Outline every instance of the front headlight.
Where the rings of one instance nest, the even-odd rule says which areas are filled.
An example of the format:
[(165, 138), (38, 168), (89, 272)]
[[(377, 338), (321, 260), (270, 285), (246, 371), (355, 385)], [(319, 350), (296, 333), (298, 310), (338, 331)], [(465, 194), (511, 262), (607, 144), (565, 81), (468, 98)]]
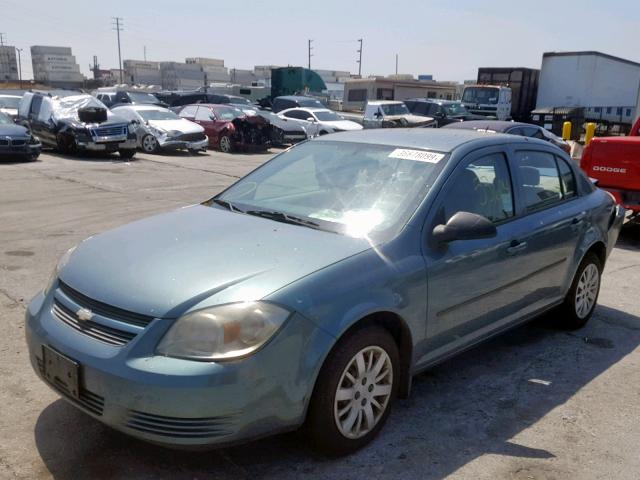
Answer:
[(156, 351), (159, 355), (205, 361), (226, 360), (242, 357), (253, 353), (272, 337), (290, 315), (290, 311), (271, 303), (259, 302), (243, 302), (212, 307), (186, 314), (177, 320), (160, 341)]
[(73, 252), (77, 248), (74, 246), (62, 255), (57, 264), (50, 275), (49, 279), (43, 291), (44, 295), (46, 296), (48, 295), (58, 276), (63, 267), (67, 264)]

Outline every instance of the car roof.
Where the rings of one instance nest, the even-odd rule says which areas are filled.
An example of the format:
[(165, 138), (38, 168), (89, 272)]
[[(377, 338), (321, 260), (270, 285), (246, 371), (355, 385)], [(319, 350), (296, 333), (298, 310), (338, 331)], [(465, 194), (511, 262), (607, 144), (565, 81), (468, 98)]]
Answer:
[(0, 94), (0, 97), (5, 98), (21, 98), (23, 97), (18, 95), (4, 94)]
[(403, 101), (397, 100), (377, 100), (373, 101), (368, 101), (368, 104), (371, 105), (379, 105), (392, 104), (396, 104), (403, 103)]
[(514, 127), (524, 127), (522, 126), (541, 128), (537, 125), (528, 123), (494, 120), (487, 119), (489, 120), (478, 120), (459, 122), (447, 125), (443, 128), (451, 129), (470, 130), (476, 130), (480, 129), (485, 130), (492, 130), (498, 132), (503, 132)]
[(333, 111), (327, 108), (311, 107), (292, 107), (279, 112), (280, 113), (293, 110), (301, 110), (314, 113), (317, 112), (329, 111)]
[(116, 107), (114, 107), (114, 109), (123, 108), (130, 108), (137, 111), (146, 110), (154, 110), (167, 111), (168, 109), (167, 108), (156, 105), (150, 104), (123, 104)]
[(548, 144), (541, 140), (506, 134), (481, 132), (474, 130), (464, 130), (421, 128), (389, 128), (387, 129), (369, 129), (350, 131), (319, 137), (313, 141), (331, 140), (345, 142), (371, 144), (424, 149), (447, 153), (451, 152), (458, 147), (469, 142), (475, 142), (478, 147), (509, 143), (520, 143), (528, 141), (542, 145)]
[(311, 99), (313, 100), (317, 100), (315, 97), (299, 95), (286, 95), (284, 96), (279, 96), (274, 99), (275, 100), (280, 99), (296, 101), (304, 99), (305, 100)]

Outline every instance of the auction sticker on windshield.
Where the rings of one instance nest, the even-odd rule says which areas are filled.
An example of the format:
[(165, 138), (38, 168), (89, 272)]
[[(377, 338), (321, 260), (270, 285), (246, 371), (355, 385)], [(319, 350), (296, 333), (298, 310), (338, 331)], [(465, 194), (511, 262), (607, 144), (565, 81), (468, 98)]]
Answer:
[(387, 156), (390, 158), (394, 158), (406, 160), (411, 160), (424, 162), (431, 163), (438, 163), (446, 155), (438, 153), (420, 150), (406, 149), (396, 149)]

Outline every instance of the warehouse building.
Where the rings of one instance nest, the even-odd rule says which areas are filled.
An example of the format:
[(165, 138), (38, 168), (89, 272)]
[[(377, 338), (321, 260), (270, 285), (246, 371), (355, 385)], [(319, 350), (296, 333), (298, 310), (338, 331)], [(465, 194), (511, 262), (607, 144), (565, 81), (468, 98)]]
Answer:
[(6, 82), (7, 81), (15, 81), (19, 79), (19, 75), (17, 61), (15, 46), (10, 46), (2, 45), (0, 48), (0, 81)]
[(224, 65), (224, 60), (220, 59), (201, 57), (192, 57), (184, 59), (186, 64), (190, 64), (199, 65), (205, 75), (207, 84), (214, 82), (228, 82), (230, 79), (230, 75), (228, 70)]
[(372, 77), (368, 78), (347, 80), (344, 86), (343, 110), (362, 110), (368, 100), (403, 100), (416, 97), (452, 100), (456, 98), (456, 83), (446, 82), (396, 79), (385, 77)]
[(191, 64), (176, 62), (160, 62), (160, 72), (162, 88), (166, 90), (188, 90), (197, 89), (205, 86), (205, 75), (200, 65), (196, 64)]
[(640, 89), (640, 63), (595, 51), (582, 51), (578, 52), (548, 52), (543, 54), (542, 65), (540, 75), (536, 109), (559, 107), (584, 107), (586, 119), (622, 123), (631, 123), (635, 117), (636, 106)]
[(34, 80), (37, 82), (60, 88), (78, 88), (83, 86), (85, 78), (82, 74), (70, 47), (47, 46), (30, 46)]
[(133, 85), (154, 85), (161, 86), (161, 81), (160, 66), (159, 62), (136, 60), (124, 60), (123, 64), (124, 74), (124, 82)]

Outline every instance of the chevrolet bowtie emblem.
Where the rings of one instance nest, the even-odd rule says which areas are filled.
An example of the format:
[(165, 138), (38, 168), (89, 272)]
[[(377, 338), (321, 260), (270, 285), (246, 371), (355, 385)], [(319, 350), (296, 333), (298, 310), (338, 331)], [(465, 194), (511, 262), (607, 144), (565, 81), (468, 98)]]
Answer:
[(93, 312), (91, 310), (84, 308), (80, 308), (76, 313), (78, 320), (83, 321), (89, 321), (91, 320), (93, 316)]

